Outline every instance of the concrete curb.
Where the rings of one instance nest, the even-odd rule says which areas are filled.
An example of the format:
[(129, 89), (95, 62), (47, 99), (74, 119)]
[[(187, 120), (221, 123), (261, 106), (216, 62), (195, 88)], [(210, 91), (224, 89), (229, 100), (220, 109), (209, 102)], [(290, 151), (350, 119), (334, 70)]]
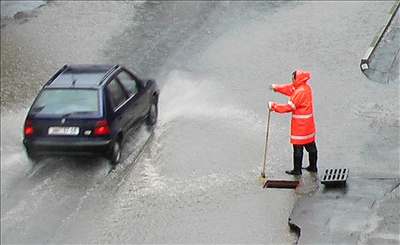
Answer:
[(361, 60), (360, 67), (361, 71), (365, 71), (365, 70), (369, 69), (369, 60), (372, 54), (381, 40), (384, 34), (390, 25), (395, 15), (399, 8), (400, 4), (400, 0), (396, 2), (395, 3), (389, 13), (389, 16), (385, 24), (374, 38), (362, 59)]

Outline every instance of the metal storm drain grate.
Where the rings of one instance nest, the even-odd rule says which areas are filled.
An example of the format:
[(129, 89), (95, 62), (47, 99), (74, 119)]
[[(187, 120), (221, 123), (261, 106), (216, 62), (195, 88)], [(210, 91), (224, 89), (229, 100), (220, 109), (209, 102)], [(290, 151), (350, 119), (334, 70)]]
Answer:
[(337, 169), (326, 169), (324, 174), (321, 179), (321, 183), (327, 186), (342, 185), (344, 185), (346, 182), (348, 176), (349, 170), (346, 168), (341, 168)]

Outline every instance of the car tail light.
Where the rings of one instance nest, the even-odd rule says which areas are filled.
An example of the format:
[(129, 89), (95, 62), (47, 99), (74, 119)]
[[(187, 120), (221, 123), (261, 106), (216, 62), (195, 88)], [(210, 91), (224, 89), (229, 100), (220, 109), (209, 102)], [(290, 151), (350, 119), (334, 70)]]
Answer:
[(96, 123), (96, 126), (94, 131), (94, 135), (99, 136), (109, 135), (111, 132), (110, 128), (109, 127), (108, 122), (105, 120), (101, 120)]
[(32, 126), (32, 122), (31, 120), (27, 120), (25, 121), (24, 130), (24, 136), (28, 136), (28, 137), (33, 135), (34, 131), (33, 124)]

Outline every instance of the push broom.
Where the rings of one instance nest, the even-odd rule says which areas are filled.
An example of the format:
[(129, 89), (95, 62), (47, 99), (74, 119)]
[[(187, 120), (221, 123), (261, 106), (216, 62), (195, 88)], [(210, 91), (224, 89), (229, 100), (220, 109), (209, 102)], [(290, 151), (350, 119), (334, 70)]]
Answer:
[(263, 187), (264, 188), (275, 188), (292, 189), (296, 188), (299, 183), (298, 179), (294, 181), (290, 180), (272, 180), (267, 178), (265, 173), (266, 165), (266, 161), (268, 145), (269, 132), (270, 124), (271, 111), (269, 109), (268, 111), (267, 121), (266, 130), (266, 136), (264, 152), (264, 156), (263, 167), (262, 171), (261, 176), (265, 181)]

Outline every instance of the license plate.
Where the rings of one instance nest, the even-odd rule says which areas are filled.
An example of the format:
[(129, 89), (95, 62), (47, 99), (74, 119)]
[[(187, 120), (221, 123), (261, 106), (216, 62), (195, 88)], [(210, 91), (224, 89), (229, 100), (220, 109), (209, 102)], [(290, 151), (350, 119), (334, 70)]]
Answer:
[(48, 132), (49, 135), (78, 135), (79, 133), (79, 127), (49, 127)]

